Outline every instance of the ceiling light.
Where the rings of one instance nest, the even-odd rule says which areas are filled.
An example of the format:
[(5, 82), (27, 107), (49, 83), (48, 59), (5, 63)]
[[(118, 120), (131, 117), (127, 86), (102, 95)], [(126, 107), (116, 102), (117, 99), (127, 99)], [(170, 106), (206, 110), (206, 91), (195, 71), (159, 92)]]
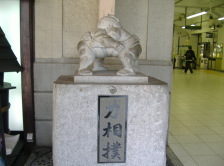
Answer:
[(191, 24), (191, 26), (197, 26), (195, 24)]
[(182, 29), (185, 29), (185, 26), (183, 26)]
[(222, 17), (217, 20), (224, 20), (224, 17)]
[(204, 11), (199, 13), (198, 13), (187, 17), (187, 19), (193, 18), (198, 16), (203, 15), (207, 13), (208, 12)]

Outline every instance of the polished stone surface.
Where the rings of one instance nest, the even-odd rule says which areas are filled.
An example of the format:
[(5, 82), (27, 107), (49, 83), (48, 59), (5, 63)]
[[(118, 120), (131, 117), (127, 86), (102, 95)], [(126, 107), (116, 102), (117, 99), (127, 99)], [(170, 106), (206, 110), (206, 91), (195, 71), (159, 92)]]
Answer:
[(99, 96), (98, 99), (98, 153), (97, 151), (98, 159), (98, 163), (125, 163), (126, 159), (127, 128), (127, 124), (128, 102), (128, 96), (123, 96), (110, 95), (106, 96)]
[(191, 73), (184, 74), (183, 69), (176, 68), (173, 72), (173, 83), (171, 105), (171, 109), (169, 125), (169, 146), (184, 165), (197, 166), (224, 166), (224, 116), (223, 112), (224, 104), (223, 100), (224, 94), (224, 72), (215, 71), (213, 70), (193, 69), (194, 74), (189, 74)]

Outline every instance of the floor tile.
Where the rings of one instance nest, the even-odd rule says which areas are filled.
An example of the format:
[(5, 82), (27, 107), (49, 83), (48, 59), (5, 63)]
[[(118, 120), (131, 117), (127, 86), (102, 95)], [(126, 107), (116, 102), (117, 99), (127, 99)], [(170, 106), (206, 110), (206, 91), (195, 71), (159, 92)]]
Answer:
[(208, 145), (213, 151), (219, 155), (220, 155), (224, 156), (224, 143), (208, 143)]
[(212, 135), (216, 134), (214, 131), (205, 126), (189, 126), (188, 128), (192, 133), (197, 134), (205, 134)]
[(224, 122), (224, 115), (216, 114), (210, 116), (216, 120), (223, 120)]
[(189, 144), (182, 144), (183, 148), (191, 155), (216, 155), (216, 154), (207, 144), (203, 143), (198, 143), (192, 144), (193, 143)]
[(169, 144), (170, 147), (177, 157), (178, 156), (185, 156), (189, 155), (180, 144)]
[(195, 75), (189, 75), (191, 74), (184, 75), (182, 69), (174, 69), (171, 96), (171, 115), (169, 129), (171, 140), (168, 142), (174, 152), (185, 166), (224, 166), (223, 162), (224, 158), (224, 101), (220, 99), (224, 99), (224, 72), (220, 72), (209, 70), (199, 70), (201, 69), (194, 70)]
[(224, 144), (224, 138), (222, 136), (216, 135), (196, 135), (202, 140), (204, 141), (202, 142), (209, 143), (222, 143), (223, 142)]
[(213, 120), (213, 117), (209, 116), (211, 115), (200, 114), (202, 113), (194, 115), (193, 119), (198, 120)]
[(205, 124), (203, 125), (209, 127), (216, 126), (220, 126), (224, 125), (220, 122), (213, 120), (199, 120), (200, 123)]
[(222, 126), (212, 126), (208, 128), (210, 128), (210, 129), (219, 134), (224, 134), (224, 127)]
[(182, 123), (178, 120), (179, 121), (174, 120), (176, 121), (171, 121), (170, 119), (169, 126), (171, 128), (178, 128), (176, 127), (180, 128), (184, 128), (186, 126), (182, 125), (184, 124)]
[(202, 123), (196, 120), (182, 120), (182, 122), (185, 126), (189, 127), (190, 126), (204, 126)]
[(177, 127), (175, 128), (174, 126), (173, 128), (169, 128), (170, 133), (173, 135), (193, 135), (193, 134), (190, 130), (185, 127)]
[(168, 144), (172, 144), (179, 143), (171, 134), (168, 136)]
[(199, 166), (224, 166), (224, 161), (221, 157), (217, 156), (192, 156), (192, 157), (196, 162)]
[(202, 140), (200, 139), (195, 135), (187, 135), (183, 136), (174, 136), (174, 137), (178, 142), (182, 144), (183, 143), (202, 143)]
[(184, 166), (198, 166), (198, 165), (194, 159), (193, 159), (189, 156), (178, 156), (178, 158), (182, 163)]
[(193, 117), (192, 117), (189, 115), (184, 114), (180, 114), (178, 115), (174, 115), (175, 118), (182, 121), (185, 120), (192, 120), (193, 121), (194, 120)]

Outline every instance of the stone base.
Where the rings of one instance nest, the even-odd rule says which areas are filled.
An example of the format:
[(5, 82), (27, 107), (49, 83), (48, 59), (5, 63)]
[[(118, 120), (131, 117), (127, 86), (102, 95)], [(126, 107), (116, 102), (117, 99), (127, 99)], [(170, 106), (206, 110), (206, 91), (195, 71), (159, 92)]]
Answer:
[(148, 83), (148, 77), (140, 73), (135, 74), (137, 75), (131, 76), (120, 76), (116, 75), (116, 71), (95, 71), (97, 72), (93, 72), (93, 75), (87, 76), (79, 75), (75, 75), (74, 78), (74, 82), (77, 83), (124, 83), (122, 84), (126, 83), (128, 84), (132, 83), (137, 84)]
[[(98, 166), (102, 165), (111, 166), (134, 166), (138, 165), (145, 166), (166, 166), (166, 140), (168, 128), (169, 100), (168, 88), (167, 84), (151, 77), (148, 77), (149, 82), (140, 84), (130, 83), (131, 84), (113, 83), (108, 84), (104, 83), (74, 83), (74, 76), (62, 76), (55, 82), (53, 96), (54, 96), (53, 123), (53, 158), (54, 166), (72, 166), (76, 165), (85, 166)], [(126, 157), (126, 163), (101, 164), (97, 163), (97, 149), (98, 109), (98, 96), (102, 95), (117, 95), (128, 95), (127, 128)]]

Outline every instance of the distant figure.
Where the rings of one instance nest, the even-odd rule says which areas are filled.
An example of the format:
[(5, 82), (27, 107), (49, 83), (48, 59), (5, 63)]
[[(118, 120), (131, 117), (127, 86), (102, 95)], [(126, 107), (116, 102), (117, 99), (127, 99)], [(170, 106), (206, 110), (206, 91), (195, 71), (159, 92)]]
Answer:
[(194, 51), (193, 51), (191, 46), (188, 46), (188, 49), (185, 54), (185, 59), (186, 63), (184, 72), (187, 73), (188, 69), (189, 69), (191, 73), (193, 73), (192, 66), (191, 68), (191, 63), (195, 61), (196, 60), (197, 60), (196, 56), (195, 55)]

